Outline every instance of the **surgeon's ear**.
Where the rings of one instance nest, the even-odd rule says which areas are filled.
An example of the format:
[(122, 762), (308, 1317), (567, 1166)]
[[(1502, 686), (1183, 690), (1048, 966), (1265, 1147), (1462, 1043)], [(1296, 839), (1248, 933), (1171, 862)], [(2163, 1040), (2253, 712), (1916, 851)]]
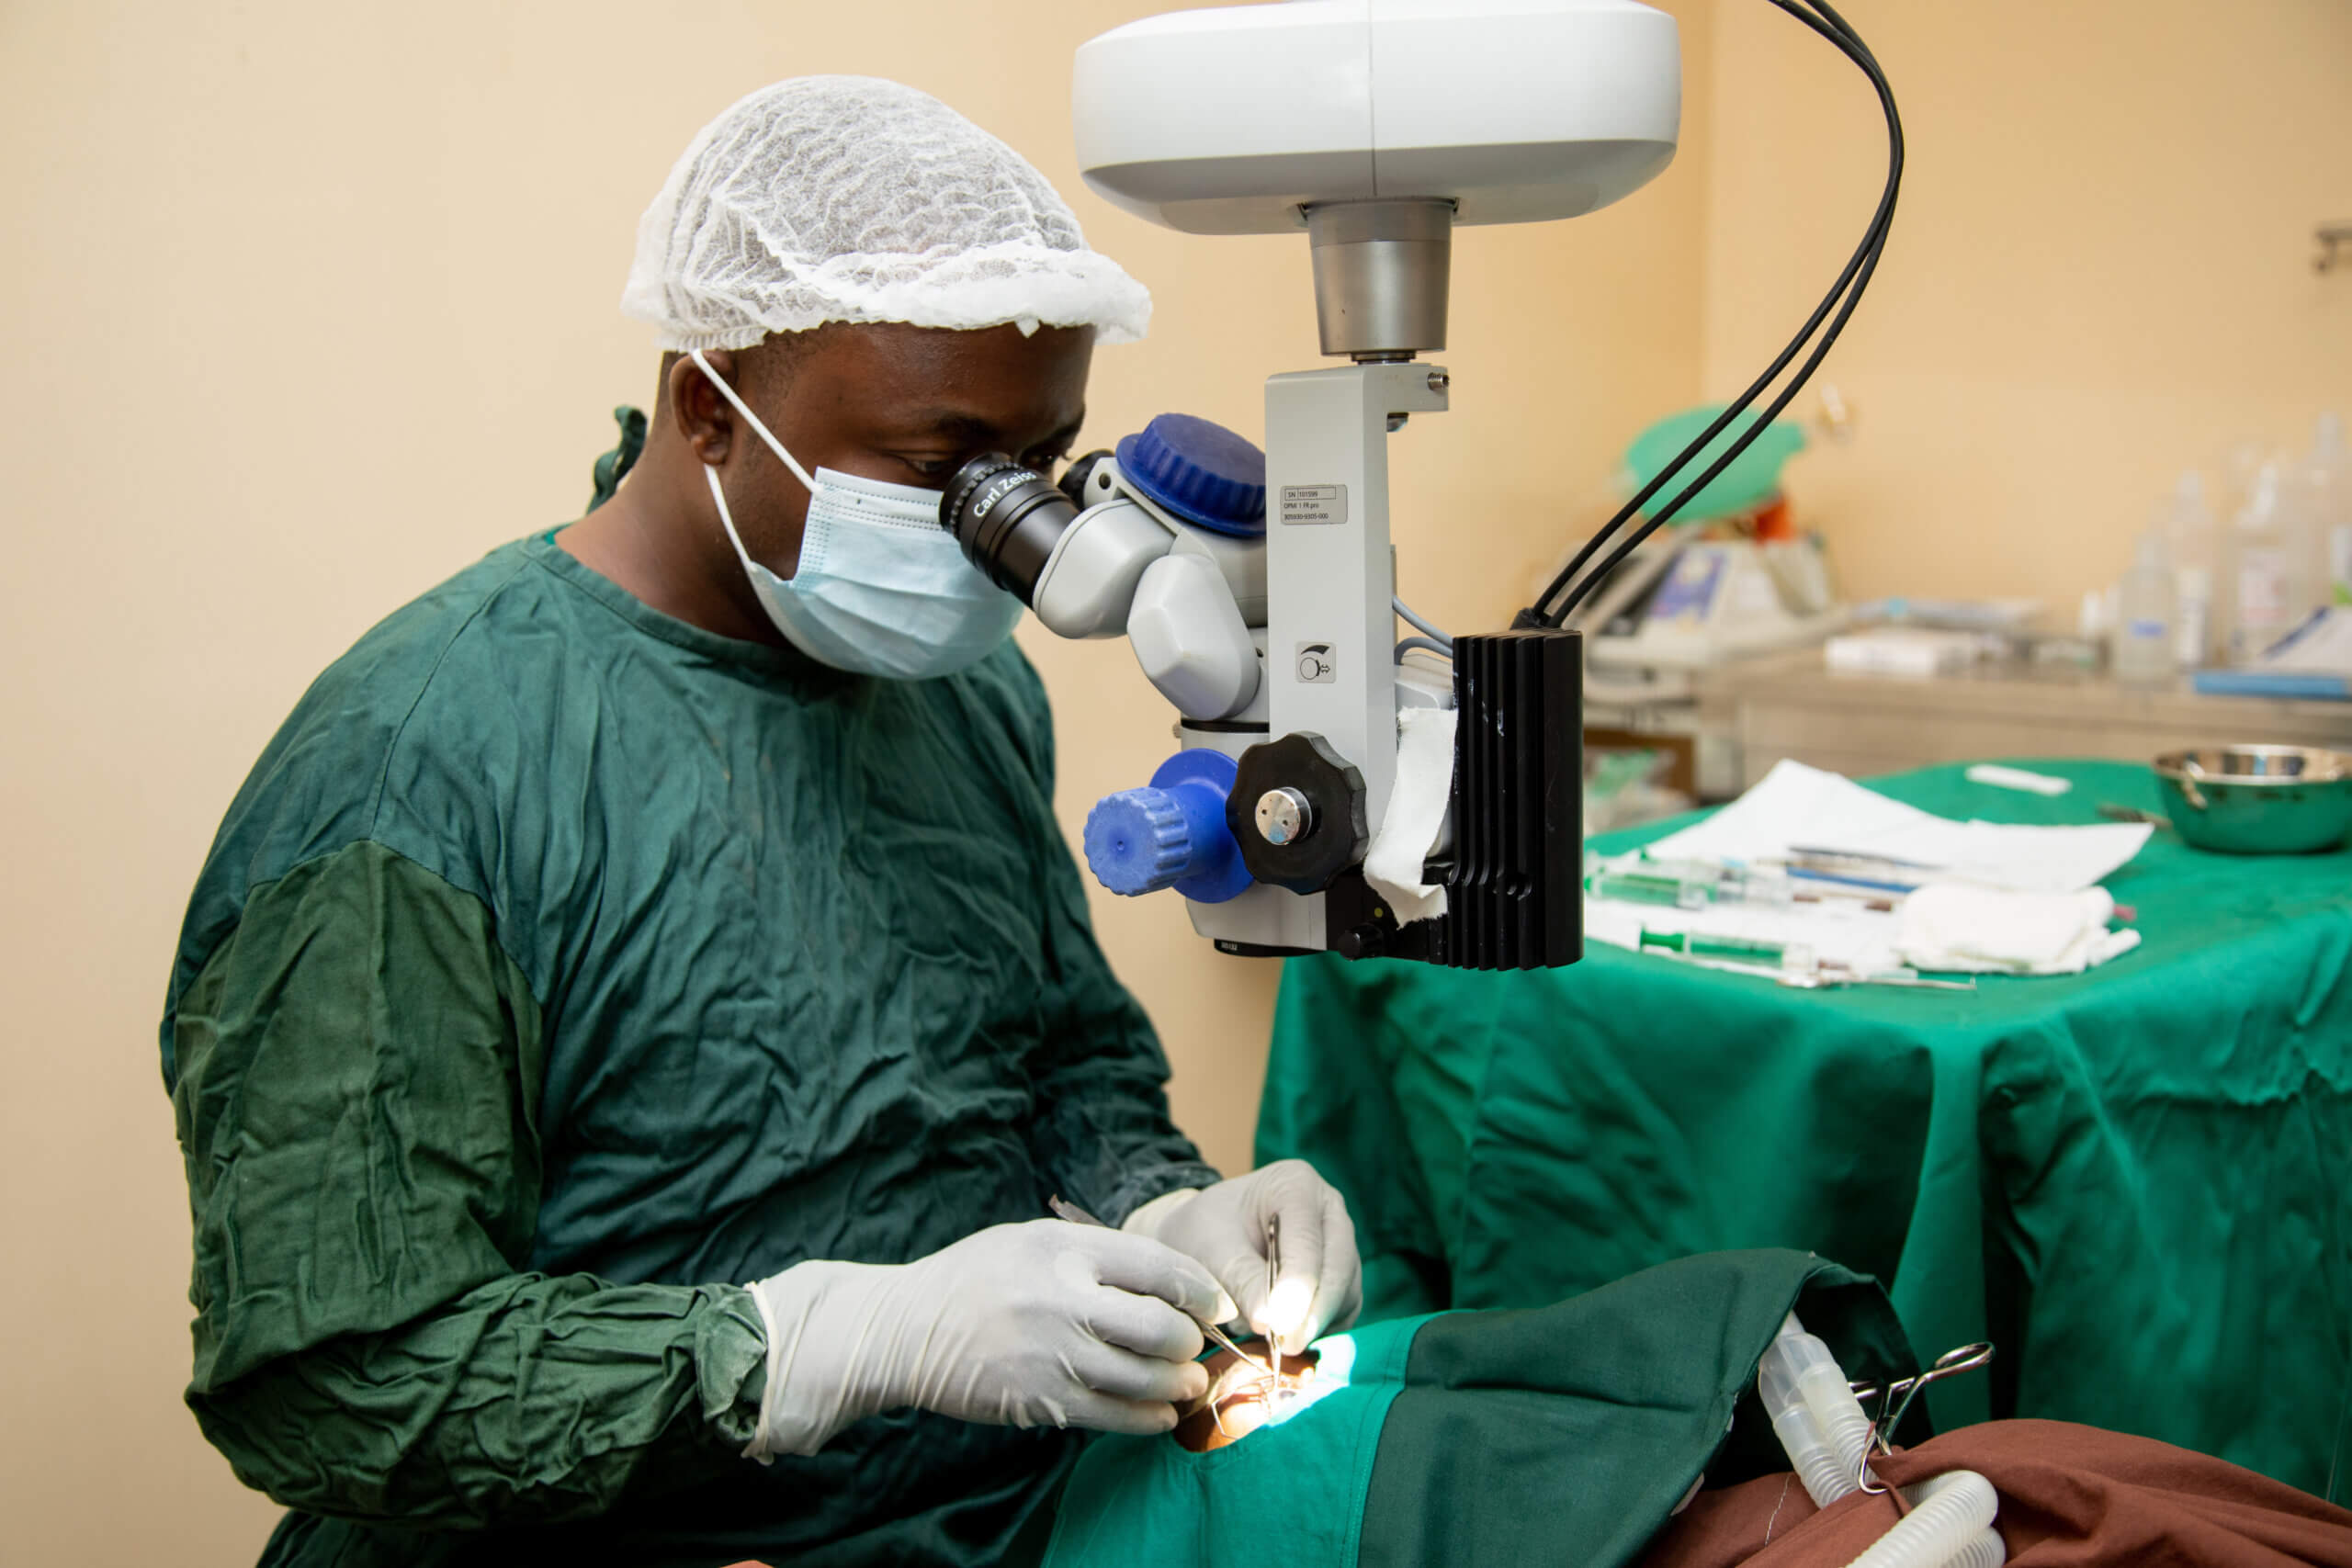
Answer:
[[(691, 355), (680, 355), (671, 365), (668, 375), (669, 409), (679, 433), (700, 462), (707, 464), (723, 462), (728, 457), (734, 430), (734, 412), (722, 394), (715, 388)], [(733, 384), (737, 366), (731, 351), (712, 348), (703, 353), (712, 370)]]

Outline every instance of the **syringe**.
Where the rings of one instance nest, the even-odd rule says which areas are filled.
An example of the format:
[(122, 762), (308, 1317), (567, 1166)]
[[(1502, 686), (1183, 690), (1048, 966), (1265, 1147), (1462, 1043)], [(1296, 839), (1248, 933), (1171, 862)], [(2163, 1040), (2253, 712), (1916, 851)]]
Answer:
[(1795, 896), (1786, 879), (1755, 877), (1739, 871), (1725, 870), (1711, 875), (1691, 874), (1686, 868), (1678, 867), (1671, 871), (1601, 870), (1587, 876), (1586, 890), (1595, 897), (1695, 909), (1713, 904), (1788, 905)]
[(1819, 967), (1813, 948), (1802, 943), (1787, 944), (1756, 940), (1692, 932), (1655, 931), (1644, 929), (1638, 941), (1640, 949), (1656, 948), (1691, 958), (1807, 972)]

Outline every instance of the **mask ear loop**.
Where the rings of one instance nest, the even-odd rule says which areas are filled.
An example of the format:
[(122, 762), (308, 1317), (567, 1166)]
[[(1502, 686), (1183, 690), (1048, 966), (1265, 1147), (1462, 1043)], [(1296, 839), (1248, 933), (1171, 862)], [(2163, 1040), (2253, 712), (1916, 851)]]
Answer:
[[(814, 497), (817, 489), (812, 479), (726, 380), (708, 364), (702, 350), (696, 348), (688, 355), (723, 397)], [(740, 537), (714, 464), (702, 465), (725, 532), (747, 575), (756, 581), (754, 565)]]
[(813, 497), (817, 490), (815, 481), (789, 453), (758, 416), (750, 410), (734, 389), (710, 367), (700, 349), (692, 350), (689, 356), (724, 398), (804, 486)]
[(725, 532), (748, 578), (756, 585), (758, 581), (754, 565), (741, 540), (735, 526), (715, 466), (705, 464), (704, 470)]

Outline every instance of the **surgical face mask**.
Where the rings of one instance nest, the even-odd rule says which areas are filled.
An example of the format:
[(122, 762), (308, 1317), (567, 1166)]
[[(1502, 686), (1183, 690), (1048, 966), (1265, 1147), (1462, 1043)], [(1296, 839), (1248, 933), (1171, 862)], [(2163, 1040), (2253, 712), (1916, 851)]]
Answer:
[(796, 648), (829, 666), (854, 673), (912, 681), (950, 674), (975, 663), (1005, 642), (1023, 611), (1020, 602), (985, 579), (938, 519), (939, 492), (848, 475), (822, 468), (810, 477), (697, 350), (691, 356), (744, 421), (807, 488), (810, 497), (796, 575), (786, 581), (750, 558), (737, 531), (715, 467), (704, 468), (724, 528), (770, 620)]

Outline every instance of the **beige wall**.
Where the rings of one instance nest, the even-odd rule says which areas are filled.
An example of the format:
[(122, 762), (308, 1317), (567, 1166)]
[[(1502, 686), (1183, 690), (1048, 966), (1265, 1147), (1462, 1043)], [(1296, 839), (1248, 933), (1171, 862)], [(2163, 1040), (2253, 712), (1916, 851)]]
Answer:
[[(648, 341), (613, 310), (638, 211), (694, 127), (741, 90), (799, 71), (874, 71), (933, 89), (1027, 152), (1070, 194), (1092, 236), (1157, 290), (1153, 339), (1099, 358), (1090, 443), (1172, 406), (1260, 433), (1260, 378), (1315, 362), (1303, 243), (1162, 234), (1085, 196), (1070, 165), (1063, 90), (1069, 49), (1156, 0), (709, 4), (53, 4), (1, 6), (0, 456), (9, 500), (0, 794), (10, 898), (0, 915), (0, 977), (14, 1006), (0, 1117), (0, 1235), (17, 1268), (0, 1315), (0, 1506), (12, 1555), (38, 1562), (248, 1562), (274, 1510), (239, 1490), (184, 1414), (186, 1209), (152, 1034), (181, 903), (229, 794), (310, 675), (381, 613), (499, 541), (574, 513), (611, 404), (649, 391)], [(2310, 225), (2352, 213), (2352, 6), (2336, 0), (2252, 0), (2223, 11), (2178, 0), (1858, 0), (1851, 10), (1898, 84), (1913, 136), (1912, 177), (1888, 265), (1829, 372), (1861, 408), (1857, 445), (1805, 457), (1797, 479), (1856, 591), (2023, 592), (2062, 602), (2115, 570), (2126, 537), (2175, 468), (2247, 434), (2284, 439), (2322, 402), (2352, 403), (2352, 274), (2310, 274)], [(1456, 248), (1453, 413), (1417, 422), (1394, 443), (1401, 567), (1420, 606), (1456, 626), (1494, 624), (1630, 432), (1700, 390), (1729, 391), (1801, 315), (1867, 210), (1879, 149), (1869, 106), (1847, 67), (1766, 6), (1689, 0), (1685, 153), (1660, 183), (1613, 210), (1569, 226), (1464, 232)], [(1180, 1119), (1228, 1168), (1245, 1166), (1274, 972), (1208, 953), (1171, 900), (1098, 901), (1102, 940), (1168, 1037)], [(1119, 645), (1057, 645), (1031, 632), (1060, 713), (1063, 816), (1143, 775), (1167, 746), (1166, 720)]]
[[(1855, 442), (1802, 457), (1790, 472), (1799, 503), (1826, 532), (1843, 583), (1859, 598), (1894, 592), (2035, 595), (2071, 619), (2078, 594), (2120, 575), (2133, 537), (2183, 466), (2218, 467), (2224, 448), (2245, 437), (2305, 446), (2318, 409), (2352, 409), (2352, 267), (2315, 276), (2312, 231), (2321, 220), (2352, 219), (2352, 5), (2341, 0), (1860, 0), (1847, 9), (1896, 88), (1910, 149), (1904, 196), (1884, 265), (1825, 372), (1859, 405)], [(1883, 140), (1874, 101), (1859, 73), (1811, 34), (1765, 5), (1723, 4), (1712, 93), (1717, 118), (1708, 209), (1706, 382), (1713, 396), (1735, 393), (1804, 318), (1861, 232), (1883, 172)]]
[[(311, 674), (382, 613), (503, 540), (575, 514), (613, 404), (650, 391), (650, 342), (614, 310), (639, 211), (695, 127), (742, 90), (802, 71), (871, 71), (933, 89), (1031, 154), (1072, 197), (1094, 240), (1156, 288), (1159, 311), (1151, 341), (1099, 357), (1088, 441), (1106, 442), (1163, 408), (1191, 409), (1259, 434), (1261, 378), (1316, 362), (1303, 241), (1187, 239), (1154, 231), (1086, 197), (1073, 175), (1066, 116), (1066, 60), (1083, 37), (1159, 6), (1149, 0), (865, 0), (861, 4), (462, 4), (30, 3), (0, 6), (0, 464), (8, 496), (0, 802), (9, 897), (0, 912), (0, 979), (12, 1008), (0, 1117), (0, 1238), (15, 1268), (0, 1310), (0, 1515), (11, 1561), (248, 1562), (273, 1516), (199, 1440), (177, 1396), (187, 1373), (187, 1209), (153, 1034), (181, 907), (214, 826), (243, 772)], [(1494, 623), (1527, 562), (1554, 550), (1562, 476), (1586, 483), (1636, 426), (1698, 388), (1704, 144), (1651, 190), (1575, 226), (1465, 233), (1457, 248), (1453, 413), (1417, 422), (1396, 444), (1401, 562), (1421, 606), (1459, 626)], [(1245, 1167), (1274, 971), (1211, 955), (1168, 898), (1098, 906), (1104, 942), (1168, 1037), (1180, 1119), (1228, 1168)], [(1166, 717), (1120, 647), (1031, 640), (1061, 714), (1061, 808), (1073, 829), (1096, 795), (1140, 780), (1168, 746)], [(1686, 31), (1694, 84), (1707, 81), (1704, 28)]]

